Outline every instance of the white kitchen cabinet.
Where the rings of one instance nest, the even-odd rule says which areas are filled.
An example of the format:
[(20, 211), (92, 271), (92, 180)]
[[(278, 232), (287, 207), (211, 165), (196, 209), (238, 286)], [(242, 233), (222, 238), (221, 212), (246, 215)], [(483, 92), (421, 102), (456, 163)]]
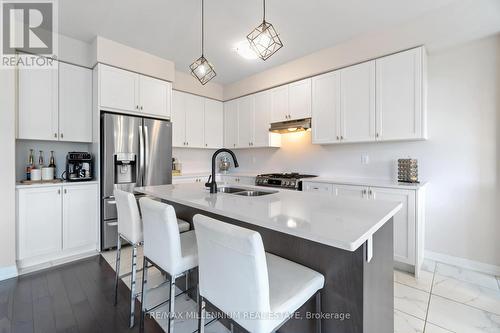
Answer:
[(301, 189), (305, 192), (316, 192), (321, 193), (332, 194), (333, 192), (333, 186), (332, 184), (317, 182), (303, 182), (303, 189)]
[(221, 181), (227, 184), (232, 185), (255, 185), (255, 178), (257, 177), (247, 176), (233, 175), (229, 175), (225, 174), (227, 175), (221, 175)]
[(288, 120), (289, 110), (289, 88), (288, 84), (283, 86), (280, 86), (270, 90), (271, 98), (271, 123), (280, 122)]
[[(62, 199), (61, 186), (55, 187), (41, 187), (18, 190), (17, 195), (17, 225), (18, 249), (17, 260), (54, 253), (61, 250), (62, 244), (61, 234), (62, 230)], [(97, 224), (97, 219), (93, 222)]]
[(139, 100), (137, 92), (139, 83), (138, 82), (138, 74), (110, 66), (103, 65), (99, 65), (99, 79), (100, 103), (101, 108), (107, 108), (135, 112), (139, 112)]
[(224, 147), (229, 148), (235, 148), (238, 144), (238, 100), (232, 100), (224, 103)]
[(364, 198), (368, 198), (368, 187), (363, 186), (351, 185), (350, 185), (337, 184), (333, 185), (333, 194), (339, 197), (343, 197), (358, 198), (362, 199)]
[(237, 148), (244, 148), (251, 147), (253, 142), (254, 118), (254, 102), (255, 100), (254, 95), (250, 95), (238, 99), (238, 141)]
[(200, 148), (204, 147), (204, 141), (205, 131), (204, 126), (205, 122), (204, 117), (204, 109), (205, 105), (204, 98), (194, 95), (190, 94), (186, 94), (185, 114), (186, 116), (186, 147)]
[(340, 143), (340, 77), (339, 70), (329, 73), (314, 77), (312, 80), (312, 142), (316, 144), (335, 143)]
[(340, 97), (341, 105), (340, 120), (341, 118), (340, 134), (342, 142), (366, 142), (375, 140), (375, 61), (371, 61), (348, 67), (340, 70), (340, 86), (341, 92)]
[(376, 59), (376, 136), (378, 141), (389, 140), (423, 139), (426, 135), (425, 130), (425, 114), (423, 68), (424, 66), (423, 62), (425, 56), (423, 48), (417, 48)]
[(259, 147), (264, 147), (272, 145), (272, 141), (270, 145), (270, 136), (280, 139), (279, 134), (271, 133), (269, 131), (271, 116), (271, 95), (269, 91), (266, 91), (255, 94), (254, 106), (253, 133), (253, 139), (252, 146)]
[(182, 177), (178, 176), (172, 178), (172, 184), (194, 183), (199, 183), (203, 182), (204, 183), (208, 181), (208, 176), (204, 177), (196, 176), (198, 177)]
[(16, 189), (17, 197), (17, 258), (20, 269), (80, 255), (84, 256), (90, 253), (95, 253), (98, 247), (98, 227), (99, 223), (98, 208), (99, 202), (98, 183), (66, 183), (61, 185), (54, 184), (44, 185), (21, 186)]
[(98, 209), (98, 201), (99, 193), (97, 184), (91, 184), (87, 185), (67, 185), (63, 187), (63, 230), (63, 240), (62, 242), (63, 250), (68, 250), (77, 248), (88, 245), (97, 248), (97, 233)]
[(217, 149), (223, 147), (223, 131), (224, 121), (223, 104), (222, 102), (206, 98), (205, 100), (204, 131), (204, 136), (205, 148)]
[(394, 231), (394, 260), (411, 265), (415, 265), (416, 257), (416, 204), (415, 191), (402, 190), (382, 188), (370, 188), (371, 194), (371, 198), (375, 200), (381, 200), (399, 202), (403, 205), (401, 210), (393, 217)]
[(170, 118), (171, 114), (171, 101), (172, 87), (171, 83), (125, 70), (105, 65), (99, 64), (99, 105), (101, 109), (116, 110), (148, 115), (160, 118)]
[(92, 70), (83, 67), (67, 64), (60, 61), (59, 66), (59, 141), (84, 142), (92, 142)]
[(178, 91), (174, 91), (173, 96), (172, 122), (173, 130), (173, 147), (183, 147), (200, 148), (204, 147), (205, 125), (204, 113), (205, 106), (205, 102), (203, 98), (198, 96)]
[(58, 140), (59, 136), (58, 123), (58, 69), (41, 69), (25, 68), (20, 65), (18, 73), (18, 133), (17, 137), (21, 139), (46, 140)]
[(289, 96), (289, 103), (288, 101), (289, 109), (288, 116), (287, 120), (291, 120), (309, 118), (311, 117), (311, 83), (312, 81), (310, 77), (306, 79), (295, 82), (289, 84), (288, 92)]
[(140, 112), (149, 115), (164, 118), (171, 118), (171, 99), (172, 87), (171, 83), (157, 79), (141, 75), (139, 75), (139, 90)]

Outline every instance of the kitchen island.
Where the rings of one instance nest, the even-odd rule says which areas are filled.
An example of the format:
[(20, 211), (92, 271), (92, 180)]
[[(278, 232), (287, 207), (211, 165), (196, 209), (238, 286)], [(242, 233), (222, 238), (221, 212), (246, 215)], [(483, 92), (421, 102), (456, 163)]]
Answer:
[[(325, 286), (322, 292), (323, 332), (356, 333), (368, 333), (393, 332), (393, 229), (392, 218), (401, 208), (401, 202), (371, 201), (349, 198), (338, 198), (328, 195), (286, 190), (277, 190), (259, 187), (246, 187), (255, 190), (266, 191), (274, 193), (254, 197), (220, 192), (212, 195), (199, 183), (138, 187), (136, 191), (162, 200), (174, 206), (178, 217), (190, 221), (195, 214), (203, 214), (230, 223), (257, 231), (261, 234), (266, 251), (314, 269), (325, 276)], [(300, 315), (285, 324), (279, 332), (313, 332), (314, 320), (300, 320), (307, 317), (307, 313), (314, 313), (314, 301), (308, 301), (299, 311)]]

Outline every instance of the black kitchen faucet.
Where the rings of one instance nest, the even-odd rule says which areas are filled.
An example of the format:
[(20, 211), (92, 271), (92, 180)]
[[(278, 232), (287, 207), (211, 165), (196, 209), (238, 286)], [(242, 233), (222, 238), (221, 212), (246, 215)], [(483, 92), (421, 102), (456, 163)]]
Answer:
[(210, 175), (208, 180), (205, 184), (206, 187), (210, 188), (210, 193), (217, 193), (217, 187), (215, 175), (215, 170), (216, 158), (219, 153), (226, 152), (230, 154), (231, 155), (234, 162), (234, 167), (239, 167), (239, 165), (236, 157), (233, 151), (229, 150), (230, 149), (221, 148), (214, 152), (213, 156), (212, 157), (212, 166), (211, 175)]

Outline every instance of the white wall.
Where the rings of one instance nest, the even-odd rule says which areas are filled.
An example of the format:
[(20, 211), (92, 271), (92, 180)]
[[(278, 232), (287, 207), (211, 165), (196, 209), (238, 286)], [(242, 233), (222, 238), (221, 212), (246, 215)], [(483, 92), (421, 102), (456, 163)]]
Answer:
[[(418, 158), (421, 179), (429, 181), (426, 219), (426, 250), (437, 252), (500, 266), (500, 162), (500, 35), (472, 42), (430, 55), (428, 61), (428, 141), (387, 143), (331, 145), (320, 146), (310, 144), (310, 133), (305, 132), (282, 135), (282, 149), (237, 150), (237, 154), (240, 164), (239, 171), (297, 171), (328, 176), (367, 177), (390, 179), (395, 177), (396, 158), (409, 156)], [(370, 165), (361, 165), (361, 153), (369, 153)]]
[(202, 96), (207, 97), (221, 101), (223, 100), (223, 86), (217, 83), (213, 82), (209, 82), (204, 85), (200, 84), (199, 81), (190, 74), (177, 70), (175, 73), (175, 79), (173, 83), (173, 89), (194, 94)]
[(14, 170), (15, 150), (15, 74), (13, 70), (2, 69), (0, 72), (0, 99), (1, 103), (0, 116), (0, 150), (2, 158), (0, 165), (0, 177), (1, 181), (0, 192), (0, 209), (2, 216), (0, 219), (0, 280), (15, 273), (15, 172)]

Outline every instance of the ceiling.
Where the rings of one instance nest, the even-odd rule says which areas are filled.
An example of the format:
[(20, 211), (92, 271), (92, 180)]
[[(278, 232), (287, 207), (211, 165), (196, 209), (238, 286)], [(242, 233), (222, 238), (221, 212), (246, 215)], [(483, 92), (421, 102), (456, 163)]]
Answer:
[[(259, 59), (249, 60), (240, 57), (234, 50), (235, 44), (240, 41), (262, 20), (262, 0), (205, 0), (205, 55), (215, 66), (217, 74), (215, 81), (224, 84), (230, 83), (321, 49), (326, 48), (364, 33), (400, 24), (455, 1), (451, 0), (309, 0), (268, 0), (266, 4), (266, 17), (276, 28), (284, 44), (283, 48), (265, 62)], [(59, 27), (60, 33), (89, 43), (98, 35), (153, 54), (174, 61), (177, 70), (188, 72), (188, 65), (200, 55), (201, 0), (59, 0)]]

